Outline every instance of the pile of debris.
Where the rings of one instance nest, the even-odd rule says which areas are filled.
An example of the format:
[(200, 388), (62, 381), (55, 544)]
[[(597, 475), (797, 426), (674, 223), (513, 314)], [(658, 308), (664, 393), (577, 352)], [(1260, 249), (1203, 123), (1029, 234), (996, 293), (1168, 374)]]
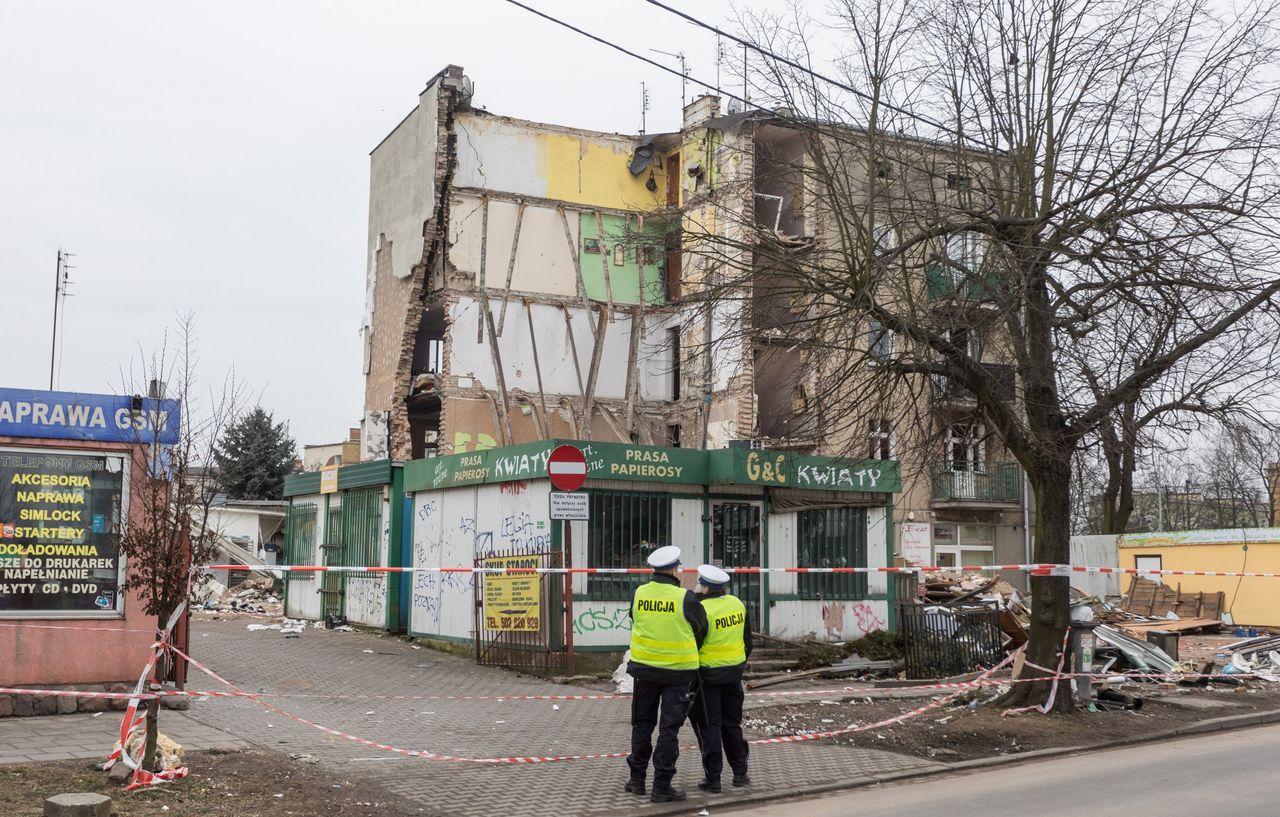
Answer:
[(216, 601), (211, 599), (204, 602), (201, 609), (217, 612), (272, 616), (282, 616), (284, 612), (283, 604), (275, 590), (275, 581), (272, 577), (248, 578), (235, 587), (221, 593)]
[(1223, 650), (1227, 658), (1222, 673), (1230, 675), (1254, 675), (1266, 681), (1280, 681), (1280, 635), (1265, 634), (1224, 645)]

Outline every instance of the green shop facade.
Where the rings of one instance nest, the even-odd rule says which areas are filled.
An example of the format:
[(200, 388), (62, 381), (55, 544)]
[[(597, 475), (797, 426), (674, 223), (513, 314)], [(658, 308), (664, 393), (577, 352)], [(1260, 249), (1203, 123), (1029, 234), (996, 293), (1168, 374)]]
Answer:
[[(514, 563), (597, 568), (641, 568), (652, 549), (671, 543), (681, 548), (688, 566), (708, 562), (726, 567), (881, 567), (893, 564), (892, 501), (902, 484), (896, 461), (860, 461), (757, 449), (702, 450), (577, 441), (548, 441), (398, 463), (385, 461), (341, 467), (322, 494), (320, 474), (296, 474), (285, 483), (290, 509), (285, 557), (292, 563), (433, 567), (494, 566)], [(352, 622), (476, 648), (499, 641), (578, 653), (621, 652), (629, 641), (628, 599), (642, 575), (582, 573), (542, 580), (531, 595), (540, 608), (535, 632), (507, 632), (485, 617), (482, 582), (465, 573), (420, 572), (409, 574), (293, 574), (288, 583), (286, 614), (311, 619), (343, 614)], [(843, 640), (893, 626), (893, 583), (887, 574), (776, 574), (735, 575), (734, 591), (747, 602), (753, 629), (780, 637)], [(549, 453), (559, 444), (577, 445), (587, 458), (587, 520), (563, 522), (550, 519)]]

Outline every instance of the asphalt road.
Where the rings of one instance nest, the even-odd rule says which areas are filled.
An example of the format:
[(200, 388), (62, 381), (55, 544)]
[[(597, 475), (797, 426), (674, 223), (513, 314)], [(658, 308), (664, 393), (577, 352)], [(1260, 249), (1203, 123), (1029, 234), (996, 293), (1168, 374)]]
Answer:
[(1276, 758), (1280, 756), (1280, 725), (1264, 727), (1004, 767), (978, 773), (848, 792), (800, 801), (792, 800), (731, 812), (735, 815), (795, 815), (802, 811), (805, 817), (832, 817), (861, 814), (883, 817), (918, 817), (922, 814), (944, 814), (948, 817), (990, 817), (994, 814), (1035, 815), (1039, 817), (1128, 817), (1172, 813), (1201, 814), (1271, 815), (1280, 813), (1274, 782)]

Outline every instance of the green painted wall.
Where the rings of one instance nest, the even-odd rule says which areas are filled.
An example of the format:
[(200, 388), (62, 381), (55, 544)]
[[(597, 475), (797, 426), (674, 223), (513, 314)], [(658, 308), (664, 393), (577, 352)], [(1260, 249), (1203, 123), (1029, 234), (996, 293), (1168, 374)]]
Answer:
[[(643, 238), (637, 235), (638, 218), (602, 214), (604, 233), (602, 241), (594, 212), (581, 212), (580, 217), (580, 260), (588, 297), (594, 300), (605, 301), (607, 294), (600, 253), (586, 251), (589, 242), (598, 241), (608, 266), (609, 282), (614, 303), (640, 304), (642, 246), (652, 246), (651, 263), (643, 265), (644, 304), (659, 305), (665, 302), (665, 287), (663, 276), (665, 224), (655, 219), (645, 219)], [(622, 246), (624, 264), (615, 264), (615, 246)]]

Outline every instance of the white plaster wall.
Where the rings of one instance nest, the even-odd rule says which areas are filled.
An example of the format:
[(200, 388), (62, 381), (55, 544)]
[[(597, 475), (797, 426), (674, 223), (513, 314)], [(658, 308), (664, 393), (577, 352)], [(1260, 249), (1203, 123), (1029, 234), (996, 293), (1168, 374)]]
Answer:
[[(888, 625), (888, 602), (883, 600), (850, 601), (782, 600), (769, 609), (770, 633), (776, 636), (786, 638), (798, 638), (813, 637), (821, 640), (842, 641), (856, 640), (873, 631), (886, 629)], [(829, 630), (828, 623), (837, 625)]]
[[(289, 581), (285, 600), (286, 616), (311, 620), (319, 619), (321, 615), (321, 599), (319, 591), (321, 584), (320, 573), (294, 573)], [(310, 564), (322, 564), (320, 545), (323, 538), (324, 524), (324, 498), (321, 494), (295, 497), (291, 500), (298, 505), (312, 503), (316, 508), (316, 520), (315, 533)]]
[[(514, 291), (540, 293), (571, 297), (578, 295), (578, 281), (563, 223), (558, 211), (550, 207), (526, 204), (520, 231), (510, 289)], [(451, 204), (449, 261), (460, 271), (473, 276), (478, 287), (480, 281), (481, 255), (484, 218), (481, 198), (471, 194), (457, 194)], [(519, 206), (511, 201), (491, 199), (489, 203), (488, 240), (485, 249), (485, 287), (492, 290), (504, 290)], [(574, 248), (579, 246), (579, 214), (570, 209), (566, 214)], [(527, 320), (521, 310), (514, 315), (523, 322)], [(508, 306), (508, 323), (512, 318), (512, 306)]]
[(438, 81), (421, 93), (418, 106), (372, 151), (370, 165), (370, 200), (368, 246), (368, 293), (371, 298), (374, 269), (374, 255), (378, 247), (378, 236), (382, 234), (392, 241), (394, 267), (391, 271), (396, 277), (408, 277), (413, 265), (420, 260), (423, 246), (422, 227), (434, 210), (438, 96)]
[[(580, 386), (568, 334), (570, 330), (561, 307), (542, 304), (532, 304), (533, 322), (544, 391), (549, 394), (580, 394)], [(497, 380), (487, 333), (484, 342), (477, 344), (475, 328), (483, 316), (478, 299), (461, 296), (451, 308), (450, 320), (453, 324), (450, 365), (453, 375), (474, 377), (480, 385), (492, 390), (497, 388)], [(537, 395), (538, 383), (527, 317), (522, 316), (514, 323), (509, 312), (505, 331), (498, 341), (507, 389), (519, 388)], [(597, 377), (596, 398), (624, 399), (631, 323), (630, 316), (618, 316), (611, 322), (607, 322), (603, 354)], [(589, 380), (595, 316), (589, 316), (583, 307), (568, 307), (583, 385)], [(490, 305), (496, 316), (501, 304), (491, 300)]]
[(605, 647), (622, 651), (628, 648), (632, 624), (628, 608), (628, 603), (623, 601), (591, 601), (583, 599), (575, 599), (573, 610), (573, 630), (575, 647)]
[(641, 363), (640, 397), (644, 400), (673, 400), (672, 379), (674, 362), (668, 330), (680, 326), (680, 315), (662, 314), (645, 316), (645, 335), (640, 339), (638, 347), (638, 357)]
[(457, 164), (453, 180), (454, 187), (484, 188), (505, 192), (547, 198), (547, 185), (544, 162), (540, 161), (538, 133), (527, 126), (494, 117), (460, 114), (454, 119), (457, 133)]
[[(530, 482), (521, 481), (419, 493), (414, 496), (414, 566), (470, 566), (477, 559), (497, 553), (534, 553), (550, 550), (551, 533), (548, 515), (548, 481), (539, 480)], [(411, 630), (416, 633), (462, 639), (473, 638), (475, 598), (472, 575), (463, 574), (414, 573), (411, 595)]]

